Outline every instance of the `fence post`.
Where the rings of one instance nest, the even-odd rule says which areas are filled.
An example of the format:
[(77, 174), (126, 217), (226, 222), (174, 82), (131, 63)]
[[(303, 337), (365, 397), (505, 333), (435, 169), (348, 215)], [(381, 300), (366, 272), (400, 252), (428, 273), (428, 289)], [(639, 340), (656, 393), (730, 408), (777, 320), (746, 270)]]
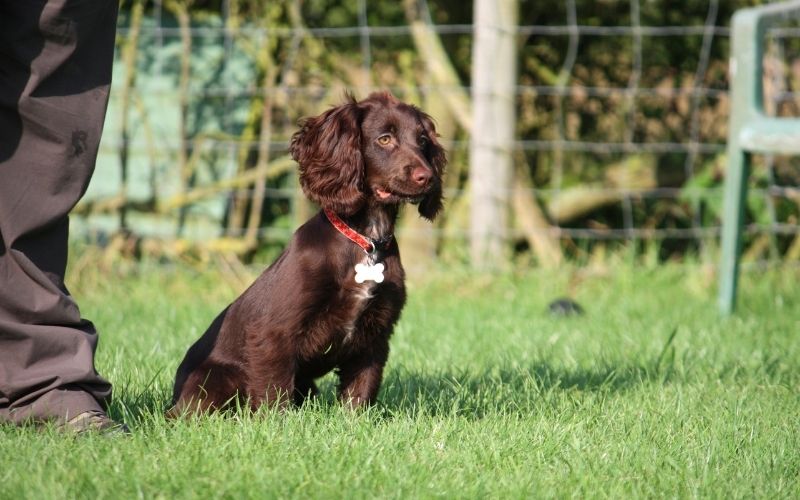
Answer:
[(472, 59), (471, 91), (473, 103), (473, 123), (470, 146), (470, 187), (471, 205), (470, 228), (470, 246), (472, 265), (480, 269), (494, 268), (505, 261), (510, 192), (513, 169), (513, 146), (516, 118), (515, 108), (517, 65), (517, 40), (518, 0), (474, 0), (474, 37)]

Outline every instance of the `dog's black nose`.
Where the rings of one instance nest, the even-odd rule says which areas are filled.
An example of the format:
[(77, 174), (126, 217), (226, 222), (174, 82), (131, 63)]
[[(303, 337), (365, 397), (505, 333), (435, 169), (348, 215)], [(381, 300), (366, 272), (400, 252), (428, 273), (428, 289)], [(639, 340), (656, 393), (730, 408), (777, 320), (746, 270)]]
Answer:
[(432, 175), (431, 171), (427, 168), (423, 166), (418, 166), (412, 171), (411, 176), (414, 182), (420, 186), (426, 186), (430, 182)]

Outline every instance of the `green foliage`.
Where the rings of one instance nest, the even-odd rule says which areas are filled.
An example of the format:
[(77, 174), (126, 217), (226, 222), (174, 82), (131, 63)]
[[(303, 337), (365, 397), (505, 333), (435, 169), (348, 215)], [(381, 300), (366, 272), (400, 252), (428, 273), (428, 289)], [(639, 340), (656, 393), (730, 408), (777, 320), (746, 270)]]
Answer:
[[(340, 101), (346, 88), (362, 95), (376, 87), (390, 88), (397, 96), (422, 105), (440, 98), (421, 54), (409, 35), (373, 33), (366, 42), (358, 31), (362, 19), (358, 1), (319, 0), (263, 2), (253, 0), (217, 1), (191, 3), (191, 52), (186, 55), (174, 12), (148, 6), (141, 30), (136, 61), (132, 108), (129, 112), (129, 184), (122, 189), (119, 172), (121, 135), (119, 87), (112, 97), (99, 167), (87, 196), (95, 201), (123, 194), (151, 210), (161, 200), (190, 188), (235, 177), (258, 163), (265, 99), (270, 100), (269, 161), (282, 157), (299, 118), (315, 114)], [(615, 34), (584, 34), (578, 37), (574, 64), (562, 75), (570, 41), (568, 34), (520, 35), (517, 138), (532, 144), (518, 158), (528, 169), (546, 217), (553, 192), (591, 186), (633, 193), (562, 223), (566, 228), (630, 229), (629, 225), (643, 232), (718, 227), (720, 219), (718, 191), (722, 184), (729, 103), (726, 94), (730, 43), (727, 34), (715, 34), (704, 57), (702, 31), (680, 36), (642, 35), (640, 73), (636, 74), (636, 38), (630, 30)], [(222, 192), (170, 214), (141, 212), (131, 218), (142, 232), (206, 239), (222, 234), (235, 236), (252, 216), (280, 245), (297, 223), (296, 175), (291, 169), (262, 181), (270, 190), (260, 215), (249, 213), (252, 186)], [(796, 69), (800, 43), (790, 38), (772, 42), (770, 53), (779, 60), (768, 105), (779, 114), (797, 116), (798, 102), (791, 92), (800, 88)], [(638, 2), (640, 27), (701, 27), (706, 24), (711, 4), (707, 0), (676, 3), (663, 0)], [(608, 179), (608, 172), (631, 158), (630, 152), (558, 150), (558, 141), (612, 145), (622, 143), (679, 145), (676, 151), (635, 153), (637, 163), (656, 179), (655, 185), (642, 186)], [(635, 24), (630, 1), (575, 1), (578, 26), (631, 28)], [(766, 226), (774, 222), (792, 224), (800, 218), (800, 205), (794, 197), (758, 194), (750, 198), (747, 221)], [(460, 194), (466, 190), (469, 134), (457, 129), (450, 145), (451, 207), (464, 207)], [(420, 15), (436, 24), (469, 26), (472, 22), (472, 3), (454, 0), (428, 0)], [(470, 85), (472, 32), (445, 32), (439, 37), (463, 86)], [(567, 3), (545, 4), (524, 0), (520, 1), (520, 26), (567, 26)], [(401, 27), (409, 24), (405, 7), (412, 2), (364, 2), (368, 27)], [(754, 188), (797, 185), (797, 161), (783, 158), (775, 162), (775, 174), (760, 166), (753, 177)], [(725, 28), (735, 10), (759, 1), (718, 2), (714, 26)], [(674, 248), (663, 251), (663, 258), (680, 256), (701, 242), (682, 236)], [(680, 196), (639, 198), (637, 192), (658, 188), (682, 189)], [(800, 239), (779, 235), (781, 254), (800, 254)], [(719, 150), (691, 155), (679, 147), (692, 141), (719, 146)], [(188, 57), (190, 76), (187, 96), (179, 92), (181, 62)], [(175, 147), (184, 143), (194, 163), (181, 166)], [(130, 29), (130, 5), (123, 4), (120, 27)], [(643, 95), (626, 96), (624, 90), (635, 80)], [(120, 86), (125, 69), (119, 61), (115, 67), (115, 83)], [(565, 96), (558, 96), (541, 89), (564, 85)], [(465, 233), (465, 226), (443, 230), (447, 234)], [(710, 90), (707, 95), (692, 95), (695, 86)], [(453, 116), (436, 116), (454, 129)], [(584, 243), (565, 240), (565, 250)], [(588, 241), (587, 252), (605, 243)], [(762, 235), (751, 235), (745, 245), (756, 243)], [(444, 222), (467, 220), (456, 214)], [(708, 67), (696, 79), (701, 62)], [(186, 100), (186, 114), (176, 103)]]

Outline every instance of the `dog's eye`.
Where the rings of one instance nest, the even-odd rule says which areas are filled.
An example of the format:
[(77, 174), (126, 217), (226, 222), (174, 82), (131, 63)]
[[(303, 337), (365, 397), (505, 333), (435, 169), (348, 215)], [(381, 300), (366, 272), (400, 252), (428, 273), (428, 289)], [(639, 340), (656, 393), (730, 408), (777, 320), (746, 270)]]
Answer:
[(379, 136), (377, 140), (378, 143), (383, 146), (389, 145), (391, 142), (391, 135), (389, 134), (384, 134), (380, 136)]
[(425, 136), (420, 136), (418, 139), (418, 145), (423, 148), (427, 146), (428, 142), (428, 138)]

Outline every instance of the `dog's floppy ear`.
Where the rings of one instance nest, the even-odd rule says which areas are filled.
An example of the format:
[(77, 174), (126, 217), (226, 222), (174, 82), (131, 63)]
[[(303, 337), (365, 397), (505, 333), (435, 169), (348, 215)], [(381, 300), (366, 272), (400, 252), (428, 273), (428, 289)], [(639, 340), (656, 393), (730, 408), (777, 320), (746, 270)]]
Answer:
[(305, 119), (300, 123), (301, 129), (292, 136), (289, 150), (293, 159), (299, 163), (300, 182), (306, 196), (324, 208), (330, 209), (342, 216), (352, 215), (364, 205), (366, 198), (363, 189), (365, 174), (365, 168), (361, 150), (360, 110), (354, 99), (349, 96), (349, 102), (329, 110), (318, 116)]
[(447, 161), (445, 150), (437, 140), (438, 136), (432, 118), (424, 112), (417, 110), (420, 122), (424, 129), (428, 140), (424, 152), (427, 160), (432, 168), (434, 176), (433, 182), (435, 183), (431, 190), (423, 199), (419, 204), (418, 209), (421, 216), (432, 221), (443, 207), (443, 202), (442, 179)]

